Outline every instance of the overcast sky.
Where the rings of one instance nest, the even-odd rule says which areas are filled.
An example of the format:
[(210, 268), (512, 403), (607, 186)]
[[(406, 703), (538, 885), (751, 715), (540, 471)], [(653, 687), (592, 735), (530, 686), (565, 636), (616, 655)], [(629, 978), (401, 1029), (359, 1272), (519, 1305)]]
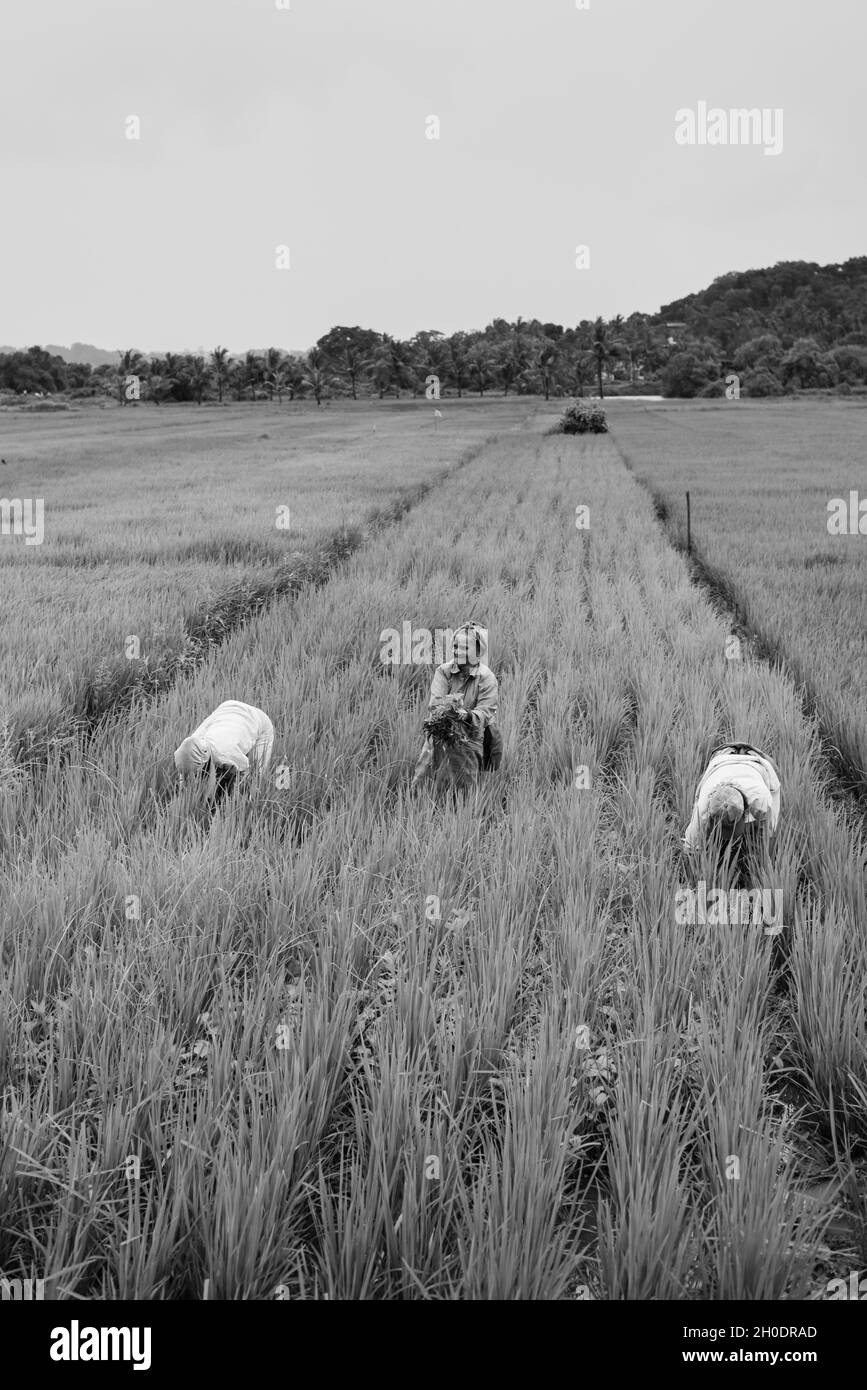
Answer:
[[(332, 325), (357, 323), (406, 338), (421, 329), (479, 329), (498, 316), (563, 322), (657, 308), (724, 273), (793, 258), (832, 263), (867, 253), (864, 73), (867, 6), (858, 0), (593, 0), (584, 11), (568, 0), (282, 0), (135, 0), (19, 0), (4, 7), (0, 53), (0, 147), (2, 151), (0, 342), (19, 345), (82, 340), (107, 348), (307, 347)], [(709, 107), (783, 109), (782, 152), (767, 156), (761, 145), (679, 145), (675, 139), (677, 110)], [(125, 138), (129, 115), (141, 120), (141, 139)], [(589, 247), (590, 269), (575, 268), (578, 245)], [(279, 245), (289, 246), (289, 270), (274, 265)], [(439, 140), (427, 139), (430, 115), (440, 119)]]

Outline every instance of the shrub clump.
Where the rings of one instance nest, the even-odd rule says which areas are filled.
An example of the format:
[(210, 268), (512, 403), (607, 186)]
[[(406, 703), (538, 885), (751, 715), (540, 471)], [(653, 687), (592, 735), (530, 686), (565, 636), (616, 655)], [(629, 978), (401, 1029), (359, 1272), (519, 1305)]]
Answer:
[(575, 434), (588, 432), (603, 433), (609, 431), (604, 409), (599, 404), (574, 401), (566, 409), (552, 432), (557, 433)]

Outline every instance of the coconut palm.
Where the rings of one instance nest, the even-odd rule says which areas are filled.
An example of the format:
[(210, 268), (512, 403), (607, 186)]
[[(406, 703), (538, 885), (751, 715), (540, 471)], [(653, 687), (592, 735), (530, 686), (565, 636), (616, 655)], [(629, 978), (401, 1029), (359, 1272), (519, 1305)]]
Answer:
[(490, 350), (484, 342), (475, 342), (467, 354), (467, 362), (470, 378), (475, 384), (480, 396), (484, 395), (485, 387), (491, 384), (493, 361)]
[(600, 398), (604, 397), (603, 384), (603, 369), (613, 370), (613, 362), (621, 359), (628, 354), (628, 349), (625, 343), (618, 339), (616, 340), (602, 319), (598, 318), (595, 323), (593, 349), (597, 371), (597, 380)]
[(147, 378), (149, 395), (155, 404), (159, 405), (169, 396), (175, 384), (175, 378), (169, 374), (166, 359), (155, 356), (149, 361)]
[(126, 402), (124, 387), (125, 381), (128, 376), (140, 377), (144, 374), (145, 363), (141, 353), (136, 350), (127, 350), (120, 355), (120, 360), (117, 371), (118, 375), (118, 401), (123, 406)]
[(177, 388), (183, 383), (185, 376), (185, 364), (183, 359), (179, 354), (171, 353), (166, 353), (164, 358), (163, 371), (165, 377), (167, 389), (166, 394), (178, 400)]
[(326, 368), (325, 355), (320, 349), (314, 347), (308, 352), (304, 361), (304, 373), (302, 379), (302, 385), (312, 390), (317, 406), (321, 406), (322, 393), (332, 384), (332, 379), (328, 375)]
[(201, 355), (192, 358), (190, 377), (190, 385), (198, 404), (201, 405), (204, 393), (210, 383), (211, 372)]
[(469, 378), (468, 341), (466, 332), (457, 331), (448, 338), (449, 359), (449, 373), (457, 388), (458, 396), (462, 397), (463, 386)]
[(596, 363), (596, 354), (591, 350), (578, 347), (572, 359), (572, 364), (577, 389), (576, 394), (580, 397), (584, 395), (584, 384), (587, 379), (591, 379)]
[(636, 370), (638, 363), (643, 362), (648, 349), (648, 327), (646, 317), (638, 313), (634, 313), (629, 317), (624, 326), (621, 336), (629, 362), (631, 386), (636, 384)]
[(218, 390), (218, 398), (221, 404), (223, 397), (222, 392), (223, 382), (229, 375), (228, 349), (219, 346), (211, 352), (211, 363)]
[(558, 354), (555, 344), (549, 343), (541, 349), (539, 356), (539, 368), (546, 402), (550, 397), (550, 391), (553, 379), (555, 366)]
[(511, 343), (505, 342), (500, 345), (495, 361), (497, 373), (502, 381), (505, 395), (508, 396), (510, 387), (515, 383), (519, 374), (519, 368), (515, 361)]
[(266, 350), (262, 364), (263, 370), (262, 378), (268, 392), (269, 400), (273, 400), (274, 391), (277, 387), (277, 378), (283, 367), (283, 355), (279, 349), (271, 347)]
[(170, 388), (165, 374), (163, 361), (157, 357), (153, 357), (148, 365), (147, 383), (149, 396), (156, 406), (160, 404)]
[(282, 364), (265, 376), (270, 390), (270, 399), (273, 399), (273, 393), (276, 389), (278, 399), (278, 403), (282, 404), (282, 393), (293, 386), (289, 369), (286, 364)]
[(246, 372), (244, 362), (238, 358), (230, 363), (227, 373), (227, 381), (231, 389), (235, 391), (237, 401), (242, 402), (246, 385)]
[(244, 357), (243, 368), (246, 383), (250, 390), (250, 400), (255, 402), (255, 393), (256, 385), (262, 380), (263, 370), (262, 360), (253, 350), (248, 350)]

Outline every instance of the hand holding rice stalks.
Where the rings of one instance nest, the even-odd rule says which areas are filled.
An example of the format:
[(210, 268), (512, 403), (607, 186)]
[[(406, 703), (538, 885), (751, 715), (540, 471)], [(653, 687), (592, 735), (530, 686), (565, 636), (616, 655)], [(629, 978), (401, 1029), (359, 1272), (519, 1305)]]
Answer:
[(422, 724), (425, 735), (449, 744), (457, 742), (468, 742), (469, 739), (462, 716), (465, 712), (460, 697), (452, 696), (431, 711)]

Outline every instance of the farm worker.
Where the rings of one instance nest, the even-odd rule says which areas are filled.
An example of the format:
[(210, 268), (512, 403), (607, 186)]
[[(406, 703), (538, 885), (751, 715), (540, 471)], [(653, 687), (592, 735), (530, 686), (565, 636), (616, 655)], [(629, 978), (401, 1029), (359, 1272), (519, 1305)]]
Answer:
[(270, 763), (274, 739), (273, 723), (262, 710), (243, 702), (230, 700), (224, 702), (200, 724), (193, 734), (186, 738), (174, 753), (175, 765), (183, 779), (206, 776), (208, 796), (213, 797), (218, 788), (220, 793), (231, 788), (239, 774), (246, 774), (252, 766), (265, 770)]
[(697, 849), (706, 833), (718, 827), (727, 838), (738, 841), (749, 824), (767, 828), (771, 835), (776, 831), (780, 810), (780, 784), (776, 770), (768, 758), (750, 744), (731, 744), (714, 752), (698, 786), (693, 814), (682, 841), (688, 850)]
[[(456, 706), (459, 718), (468, 726), (467, 731), (476, 748), (480, 768), (496, 768), (500, 762), (502, 741), (496, 722), (498, 702), (498, 684), (495, 676), (482, 658), (487, 656), (487, 634), (479, 624), (469, 620), (453, 633), (452, 658), (436, 668), (432, 681), (428, 708), (433, 712), (449, 705)], [(427, 738), (414, 774), (413, 786), (422, 778), (433, 760), (432, 740)]]

